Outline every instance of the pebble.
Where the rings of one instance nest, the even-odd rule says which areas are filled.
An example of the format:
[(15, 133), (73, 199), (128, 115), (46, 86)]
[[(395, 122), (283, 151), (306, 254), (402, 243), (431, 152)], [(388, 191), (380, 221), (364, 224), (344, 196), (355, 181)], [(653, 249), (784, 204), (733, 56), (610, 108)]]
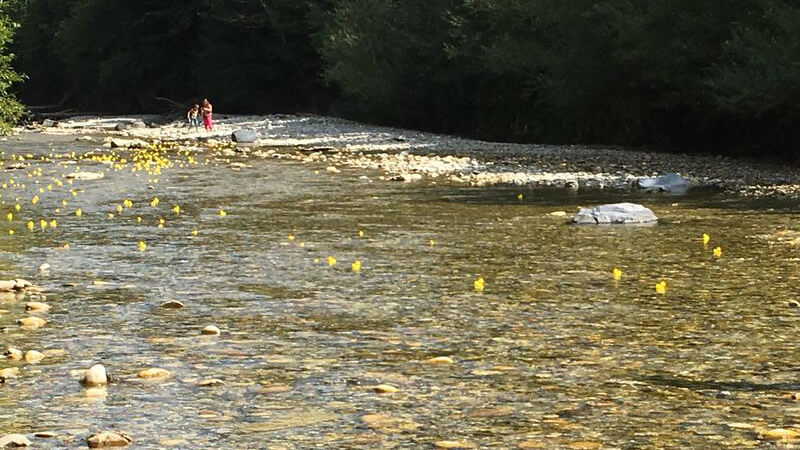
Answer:
[(51, 307), (48, 304), (40, 302), (29, 302), (25, 304), (25, 306), (26, 311), (36, 312), (39, 311), (49, 311)]
[(328, 166), (326, 169), (327, 172), (332, 173), (340, 173), (341, 171), (337, 168), (334, 166)]
[(50, 431), (42, 431), (34, 433), (36, 434), (33, 435), (38, 438), (53, 438), (57, 436), (58, 435), (54, 432)]
[(217, 379), (205, 379), (197, 382), (196, 385), (199, 387), (214, 387), (221, 386), (225, 384), (223, 380)]
[(0, 378), (9, 379), (11, 378), (15, 378), (18, 374), (20, 369), (17, 367), (12, 367), (10, 368), (0, 369)]
[(121, 432), (101, 432), (90, 436), (87, 440), (89, 448), (118, 447), (126, 446), (133, 442), (131, 438), (127, 433)]
[(213, 325), (209, 325), (202, 329), (201, 333), (204, 335), (219, 335), (221, 332), (219, 328)]
[(445, 356), (440, 356), (438, 357), (431, 358), (426, 361), (426, 362), (430, 364), (453, 364), (454, 362), (452, 358)]
[(160, 305), (161, 308), (170, 309), (180, 309), (185, 307), (185, 306), (182, 302), (174, 300), (170, 300), (165, 302)]
[(35, 350), (30, 350), (25, 353), (24, 358), (26, 362), (31, 363), (35, 363), (40, 361), (45, 358), (45, 355)]
[(46, 322), (44, 319), (38, 317), (34, 317), (30, 316), (32, 317), (27, 317), (18, 319), (17, 323), (23, 327), (29, 329), (37, 329), (45, 326)]
[(81, 381), (82, 384), (89, 386), (100, 386), (108, 384), (108, 379), (106, 370), (104, 366), (100, 364), (96, 364), (86, 371)]
[(455, 449), (474, 448), (474, 445), (465, 442), (457, 441), (444, 440), (442, 441), (438, 441), (434, 443), (435, 448), (450, 449)]
[(139, 378), (164, 378), (170, 376), (170, 372), (167, 370), (159, 368), (149, 368), (151, 369), (146, 369), (139, 372), (138, 375)]
[(0, 437), (0, 448), (13, 447), (26, 447), (32, 445), (32, 442), (23, 435), (19, 434), (9, 434), (4, 436)]
[(374, 391), (381, 394), (392, 393), (398, 392), (400, 390), (399, 389), (393, 386), (386, 384), (381, 384), (370, 388)]
[(286, 385), (274, 385), (262, 387), (254, 391), (254, 393), (259, 394), (267, 395), (283, 393), (291, 391), (290, 387)]
[(18, 349), (11, 347), (10, 347), (4, 352), (4, 356), (8, 359), (15, 360), (17, 361), (23, 359), (24, 355), (22, 351)]
[(800, 436), (800, 432), (789, 429), (778, 428), (774, 429), (768, 429), (759, 431), (759, 435), (762, 439), (771, 440), (797, 440)]

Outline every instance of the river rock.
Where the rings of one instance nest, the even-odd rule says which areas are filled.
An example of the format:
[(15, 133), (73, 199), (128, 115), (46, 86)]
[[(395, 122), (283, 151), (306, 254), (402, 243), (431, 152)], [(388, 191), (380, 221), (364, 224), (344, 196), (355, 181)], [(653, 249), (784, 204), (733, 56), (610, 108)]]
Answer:
[(11, 368), (0, 369), (0, 378), (8, 379), (12, 378), (16, 378), (16, 377), (19, 373), (19, 368), (17, 367), (9, 367)]
[(138, 129), (147, 128), (147, 124), (140, 120), (129, 121), (121, 122), (117, 123), (114, 128), (117, 131), (124, 131), (132, 129)]
[(374, 386), (373, 385), (372, 390), (376, 392), (381, 394), (392, 393), (398, 392), (400, 390), (398, 388), (387, 384), (379, 384), (381, 385)]
[(0, 291), (5, 292), (11, 292), (15, 290), (15, 288), (16, 284), (14, 280), (0, 280)]
[(439, 356), (441, 357), (436, 357), (428, 359), (425, 363), (432, 364), (453, 364), (454, 362), (452, 358), (445, 356)]
[(170, 376), (170, 372), (168, 370), (159, 368), (152, 368), (143, 370), (138, 373), (138, 377), (147, 379), (154, 378), (165, 378)]
[(65, 175), (66, 178), (71, 179), (82, 181), (89, 181), (103, 179), (106, 175), (102, 172), (96, 172), (82, 171), (80, 172), (75, 172)]
[(258, 135), (256, 131), (252, 129), (240, 129), (233, 132), (231, 136), (232, 141), (241, 144), (251, 144), (257, 142), (258, 138)]
[(37, 329), (45, 326), (46, 322), (44, 319), (37, 317), (30, 316), (32, 317), (28, 317), (22, 318), (17, 320), (17, 323), (23, 327), (29, 329)]
[(641, 178), (636, 181), (636, 186), (641, 189), (649, 191), (659, 192), (680, 193), (685, 193), (690, 187), (689, 181), (676, 173), (670, 173), (659, 177), (651, 178)]
[(185, 305), (182, 302), (174, 300), (170, 300), (165, 302), (160, 305), (161, 308), (170, 309), (179, 309), (184, 308)]
[(18, 278), (12, 281), (15, 283), (14, 290), (19, 291), (20, 291), (33, 287), (33, 284), (25, 279)]
[(87, 439), (87, 441), (89, 448), (120, 447), (127, 446), (133, 442), (132, 438), (126, 433), (118, 431), (116, 432), (101, 432), (93, 435)]
[(148, 146), (147, 142), (140, 139), (127, 139), (113, 138), (109, 141), (111, 148), (144, 148)]
[(46, 119), (41, 122), (43, 127), (54, 127), (58, 126), (58, 122), (54, 120), (50, 119)]
[(219, 335), (221, 332), (219, 328), (213, 325), (209, 325), (209, 326), (204, 327), (201, 332), (201, 334), (206, 335)]
[(216, 387), (221, 386), (225, 384), (223, 380), (217, 379), (205, 379), (200, 381), (199, 381), (195, 384), (199, 387)]
[(87, 386), (100, 386), (108, 384), (108, 378), (106, 370), (104, 366), (100, 364), (96, 364), (86, 371), (81, 381), (81, 383)]
[(15, 447), (26, 447), (32, 445), (32, 442), (23, 435), (19, 434), (8, 434), (0, 438), (0, 448)]
[(40, 361), (45, 358), (45, 355), (35, 350), (30, 350), (25, 353), (24, 358), (26, 362), (31, 363), (35, 363)]
[(20, 350), (9, 346), (3, 354), (7, 359), (15, 360), (17, 361), (23, 359), (24, 353)]
[(639, 204), (627, 203), (618, 203), (614, 204), (601, 205), (593, 208), (581, 208), (577, 214), (570, 221), (575, 224), (638, 224), (655, 223), (658, 219), (651, 210)]
[(49, 311), (50, 307), (48, 304), (40, 302), (29, 302), (25, 304), (25, 306), (26, 311), (36, 312), (39, 311), (43, 312), (45, 311)]

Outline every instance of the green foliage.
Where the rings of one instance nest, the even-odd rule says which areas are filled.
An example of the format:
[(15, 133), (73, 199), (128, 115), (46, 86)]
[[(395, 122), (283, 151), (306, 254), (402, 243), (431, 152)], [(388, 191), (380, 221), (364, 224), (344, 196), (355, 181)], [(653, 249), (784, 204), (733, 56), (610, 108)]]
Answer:
[(24, 108), (17, 100), (11, 92), (12, 85), (22, 81), (22, 77), (12, 69), (12, 63), (14, 55), (8, 52), (7, 48), (11, 40), (14, 24), (4, 16), (0, 15), (0, 133), (8, 133), (24, 112)]
[(23, 23), (17, 43), (18, 66), (32, 77), (21, 93), (27, 100), (40, 103), (53, 102), (109, 111), (153, 111), (168, 105), (156, 99), (163, 97), (187, 103), (208, 96), (220, 112), (327, 111), (364, 120), (504, 140), (667, 145), (681, 148), (766, 149), (789, 157), (800, 142), (798, 98), (800, 94), (800, 8), (789, 0), (719, 0), (712, 4), (690, 0), (208, 0), (166, 2), (157, 0), (16, 0), (14, 13)]

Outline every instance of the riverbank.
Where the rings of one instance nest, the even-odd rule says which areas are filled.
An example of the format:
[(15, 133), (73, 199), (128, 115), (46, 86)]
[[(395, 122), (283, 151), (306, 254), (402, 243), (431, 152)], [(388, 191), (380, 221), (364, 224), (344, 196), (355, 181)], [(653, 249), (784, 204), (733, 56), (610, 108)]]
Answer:
[[(233, 152), (228, 148), (229, 156), (289, 158), (304, 162), (327, 163), (331, 172), (347, 167), (382, 171), (381, 180), (415, 181), (426, 179), (479, 186), (502, 184), (537, 187), (553, 187), (609, 189), (628, 189), (636, 179), (674, 172), (686, 177), (694, 187), (708, 187), (748, 196), (800, 196), (800, 171), (795, 167), (744, 159), (705, 155), (667, 153), (604, 147), (515, 144), (479, 141), (437, 134), (363, 124), (337, 118), (307, 115), (223, 116), (218, 117), (214, 132), (190, 131), (182, 121), (160, 123), (157, 116), (100, 117), (80, 116), (45, 126), (31, 126), (28, 130), (52, 134), (99, 135), (147, 140), (178, 141), (184, 145), (209, 144), (215, 145), (228, 142), (233, 131), (244, 128), (255, 130), (259, 138), (252, 152)], [(117, 130), (119, 123), (137, 123), (141, 126)], [(298, 150), (287, 152), (280, 149)]]

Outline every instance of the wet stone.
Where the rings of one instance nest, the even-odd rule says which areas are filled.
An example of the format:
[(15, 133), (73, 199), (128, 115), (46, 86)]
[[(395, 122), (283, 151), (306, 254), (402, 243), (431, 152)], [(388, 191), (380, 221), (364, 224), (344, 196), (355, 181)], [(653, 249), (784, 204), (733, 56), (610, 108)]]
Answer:
[(201, 334), (206, 335), (219, 335), (221, 332), (219, 328), (213, 325), (209, 325), (209, 326), (204, 327), (201, 332)]
[(100, 364), (97, 364), (88, 369), (85, 373), (81, 381), (83, 385), (90, 386), (99, 386), (104, 385), (108, 383), (108, 379), (106, 370), (104, 366)]
[(139, 372), (138, 375), (139, 378), (149, 379), (158, 378), (165, 378), (170, 376), (170, 372), (168, 370), (159, 368), (149, 368), (151, 369), (146, 369)]
[(170, 300), (170, 301), (163, 302), (160, 306), (161, 308), (168, 309), (180, 309), (185, 307), (185, 306), (182, 302), (174, 300)]
[(87, 439), (87, 443), (90, 448), (122, 447), (127, 446), (133, 442), (130, 436), (123, 432), (101, 432), (91, 436)]
[(222, 380), (218, 379), (205, 379), (197, 382), (196, 385), (199, 387), (215, 387), (222, 386), (226, 383)]
[(22, 447), (26, 447), (32, 445), (32, 442), (23, 435), (19, 434), (10, 434), (0, 437), (0, 449), (5, 448)]

